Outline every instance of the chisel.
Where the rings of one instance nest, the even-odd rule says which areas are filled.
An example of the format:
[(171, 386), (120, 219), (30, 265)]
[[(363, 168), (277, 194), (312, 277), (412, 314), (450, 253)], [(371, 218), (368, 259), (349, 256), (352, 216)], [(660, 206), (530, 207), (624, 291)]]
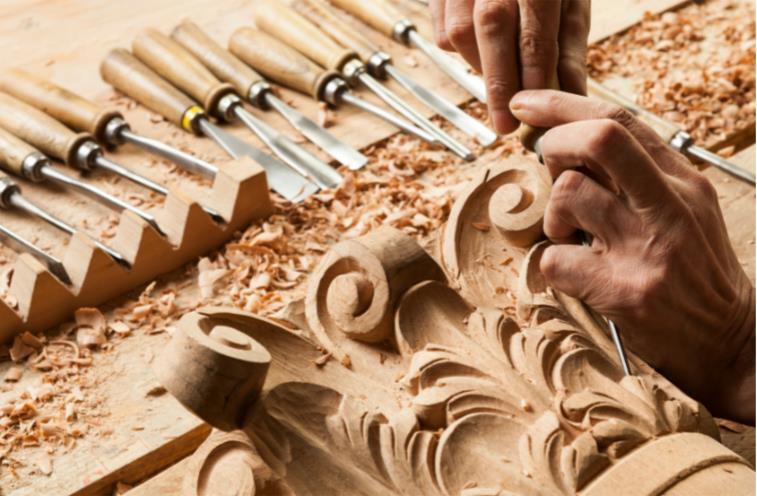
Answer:
[(294, 49), (261, 31), (250, 28), (240, 28), (232, 36), (229, 43), (231, 52), (269, 79), (332, 105), (348, 104), (375, 115), (402, 130), (431, 143), (435, 143), (436, 139), (425, 131), (366, 101), (352, 93), (347, 84), (337, 72), (325, 70)]
[(74, 188), (118, 211), (129, 210), (146, 221), (158, 231), (162, 233), (153, 216), (100, 190), (60, 172), (52, 167), (44, 155), (32, 147), (37, 148), (73, 167), (86, 172), (97, 166), (107, 168), (111, 162), (104, 158), (100, 148), (87, 133), (76, 134), (68, 128), (40, 111), (8, 95), (0, 93), (0, 126), (30, 145), (28, 154), (19, 162), (14, 162), (11, 172), (36, 181), (47, 178)]
[(364, 61), (370, 74), (379, 79), (392, 78), (420, 101), (468, 135), (474, 137), (482, 146), (488, 146), (496, 140), (497, 134), (482, 123), (443, 98), (428, 90), (403, 73), (393, 64), (391, 56), (382, 50), (344, 20), (339, 18), (327, 2), (320, 0), (294, 0), (292, 7), (343, 46), (352, 50)]
[(28, 253), (43, 263), (48, 269), (52, 273), (62, 282), (69, 286), (72, 282), (68, 274), (61, 261), (37, 247), (32, 243), (4, 226), (0, 225), (0, 236), (10, 247), (16, 251)]
[(118, 48), (111, 51), (103, 61), (100, 68), (103, 79), (117, 89), (190, 133), (204, 135), (211, 138), (233, 158), (249, 156), (265, 170), (269, 186), (287, 200), (300, 202), (318, 190), (317, 186), (279, 161), (230, 134), (225, 132), (211, 122), (206, 113), (186, 95), (169, 84), (125, 49)]
[(476, 157), (471, 151), (398, 97), (369, 74), (366, 66), (353, 50), (342, 47), (300, 14), (276, 0), (259, 0), (262, 6), (254, 11), (253, 17), (258, 28), (286, 43), (320, 65), (328, 69), (339, 71), (351, 85), (362, 84), (397, 112), (434, 137), (442, 144), (458, 156), (466, 160), (472, 160)]
[(237, 93), (257, 108), (264, 110), (275, 109), (298, 131), (332, 157), (352, 170), (361, 169), (367, 162), (367, 157), (338, 139), (330, 133), (287, 104), (276, 95), (273, 89), (263, 77), (213, 40), (194, 23), (190, 21), (184, 21), (172, 31), (170, 36), (202, 62), (218, 79), (233, 85)]
[(170, 83), (197, 101), (212, 115), (227, 122), (236, 117), (263, 141), (283, 162), (303, 176), (310, 179), (321, 188), (330, 188), (338, 185), (343, 181), (340, 173), (305, 150), (261, 120), (254, 116), (244, 108), (241, 100), (231, 84), (219, 81), (201, 62), (174, 40), (154, 29), (146, 29), (133, 40), (132, 49), (135, 56)]
[(133, 132), (121, 113), (117, 110), (99, 108), (95, 103), (53, 83), (41, 79), (30, 73), (17, 69), (12, 69), (0, 74), (0, 90), (5, 92), (41, 110), (76, 131), (89, 133), (99, 142), (113, 147), (127, 142), (172, 161), (189, 171), (211, 179), (217, 174), (217, 167), (159, 141), (139, 135)]
[(732, 163), (705, 149), (695, 145), (690, 135), (670, 122), (640, 107), (633, 102), (609, 89), (595, 80), (589, 79), (588, 88), (590, 94), (614, 103), (623, 107), (653, 129), (674, 149), (687, 156), (695, 157), (716, 167), (744, 181), (755, 184), (755, 175), (747, 170)]
[(418, 49), (425, 53), (439, 68), (481, 102), (486, 103), (486, 86), (480, 77), (470, 73), (465, 64), (446, 54), (419, 34), (413, 22), (406, 18), (393, 7), (382, 0), (330, 0), (332, 4), (350, 13), (386, 36), (404, 44)]

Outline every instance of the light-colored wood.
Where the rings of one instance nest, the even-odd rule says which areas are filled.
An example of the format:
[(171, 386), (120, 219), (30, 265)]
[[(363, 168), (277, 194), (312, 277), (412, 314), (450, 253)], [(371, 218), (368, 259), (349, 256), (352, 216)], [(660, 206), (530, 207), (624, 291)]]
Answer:
[(365, 62), (375, 53), (379, 50), (378, 46), (370, 41), (355, 28), (338, 17), (333, 7), (323, 0), (295, 0), (291, 2), (291, 7), (342, 46), (353, 51)]
[(171, 37), (197, 58), (220, 80), (232, 84), (238, 94), (244, 98), (248, 97), (251, 87), (264, 79), (248, 65), (244, 63), (213, 40), (196, 24), (190, 21), (184, 21), (171, 31)]
[(73, 167), (77, 167), (76, 154), (81, 145), (92, 139), (88, 133), (76, 133), (59, 122), (37, 109), (4, 93), (0, 93), (0, 126), (17, 136), (42, 152), (61, 161)]
[(157, 30), (151, 28), (145, 30), (132, 41), (132, 50), (134, 55), (153, 70), (179, 89), (200, 103), (205, 110), (213, 115), (221, 117), (218, 107), (219, 100), (228, 94), (233, 93), (234, 89), (232, 85), (220, 81), (190, 53), (175, 41)]
[(0, 127), (0, 169), (18, 176), (23, 176), (23, 166), (24, 160), (36, 150), (27, 143), (17, 137), (4, 129)]
[(258, 28), (294, 48), (326, 69), (341, 71), (348, 61), (357, 57), (356, 53), (339, 45), (309, 21), (298, 13), (277, 0), (258, 0), (260, 7), (255, 11), (254, 18), (255, 23)]
[(306, 94), (316, 99), (322, 99), (323, 90), (326, 83), (337, 74), (333, 71), (325, 70), (319, 67), (297, 51), (264, 32), (251, 28), (245, 28), (235, 31), (230, 40), (229, 47), (232, 53), (257, 70), (267, 78), (295, 90)]
[(180, 127), (193, 131), (190, 126), (185, 126), (185, 115), (197, 106), (191, 99), (168, 83), (126, 50), (122, 48), (116, 48), (109, 52), (102, 62), (100, 72), (103, 79), (115, 88), (159, 114)]
[(336, 6), (348, 12), (372, 27), (389, 38), (393, 38), (394, 26), (401, 20), (406, 18), (389, 4), (382, 0), (329, 0)]
[(76, 131), (90, 133), (98, 142), (106, 142), (105, 129), (108, 123), (114, 118), (123, 116), (117, 110), (110, 108), (102, 108), (93, 102), (53, 83), (42, 79), (26, 71), (19, 69), (14, 69), (0, 73), (0, 90), (46, 113), (68, 127)]

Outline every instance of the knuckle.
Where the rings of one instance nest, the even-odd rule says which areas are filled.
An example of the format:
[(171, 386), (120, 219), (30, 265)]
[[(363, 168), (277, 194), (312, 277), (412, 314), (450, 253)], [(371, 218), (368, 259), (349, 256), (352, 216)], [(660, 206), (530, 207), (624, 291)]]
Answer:
[(458, 19), (448, 21), (445, 26), (445, 33), (451, 44), (456, 44), (465, 43), (471, 40), (475, 37), (473, 23), (468, 19), (462, 20)]
[(539, 262), (539, 269), (545, 279), (549, 282), (555, 278), (559, 269), (559, 257), (555, 256), (554, 250), (547, 249), (543, 253)]
[(485, 78), (485, 82), (487, 93), (491, 103), (490, 104), (496, 107), (500, 104), (503, 108), (507, 108), (507, 105), (510, 98), (517, 90), (514, 84), (501, 76), (497, 75), (490, 75)]
[(606, 118), (616, 122), (624, 128), (629, 128), (635, 125), (636, 119), (634, 115), (628, 110), (622, 106), (609, 104), (605, 112)]
[(627, 137), (627, 133), (624, 127), (615, 120), (610, 118), (599, 120), (586, 140), (588, 149), (597, 152), (601, 152), (612, 148), (612, 146)]
[(528, 67), (541, 66), (543, 61), (547, 60), (549, 61), (557, 59), (558, 45), (557, 40), (547, 38), (541, 33), (531, 30), (521, 30), (519, 43), (521, 55), (521, 62), (524, 67)]
[(695, 195), (703, 198), (708, 201), (717, 201), (717, 191), (710, 181), (705, 176), (698, 172), (695, 172), (689, 180), (690, 184), (694, 191)]
[(574, 170), (568, 170), (561, 173), (553, 185), (551, 199), (554, 208), (558, 211), (564, 210), (575, 196), (579, 190), (583, 187), (586, 176)]
[(483, 30), (483, 34), (499, 34), (507, 19), (509, 12), (506, 4), (499, 0), (484, 0), (475, 3), (475, 16), (478, 26)]

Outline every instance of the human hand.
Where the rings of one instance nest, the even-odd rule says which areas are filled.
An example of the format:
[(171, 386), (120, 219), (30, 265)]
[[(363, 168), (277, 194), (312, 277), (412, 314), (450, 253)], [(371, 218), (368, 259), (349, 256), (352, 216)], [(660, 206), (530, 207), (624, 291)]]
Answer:
[[(545, 250), (539, 266), (550, 286), (583, 301), (618, 324), (625, 342), (631, 349), (717, 415), (744, 422), (754, 423), (755, 387), (755, 296), (753, 287), (737, 259), (727, 233), (714, 187), (690, 163), (626, 110), (602, 101), (550, 90), (520, 92), (512, 99), (511, 108), (518, 119), (535, 127), (552, 128), (541, 138), (540, 153), (555, 180), (544, 218), (544, 231), (554, 244)], [(590, 247), (573, 244), (578, 229), (595, 236)]]
[[(585, 94), (587, 73), (586, 64), (587, 41), (590, 22), (590, 0), (429, 0), (436, 41), (440, 48), (457, 52), (475, 69), (483, 74), (486, 84), (489, 113), (495, 130), (503, 135), (517, 129), (518, 122), (509, 109), (510, 98), (521, 89), (559, 88), (578, 94)], [(553, 81), (556, 74), (560, 81)]]

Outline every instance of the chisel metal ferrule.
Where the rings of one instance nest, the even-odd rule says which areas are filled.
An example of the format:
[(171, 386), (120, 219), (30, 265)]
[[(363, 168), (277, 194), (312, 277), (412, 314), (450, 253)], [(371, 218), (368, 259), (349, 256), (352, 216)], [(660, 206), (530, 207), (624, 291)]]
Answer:
[(341, 102), (341, 97), (345, 92), (349, 91), (349, 87), (345, 81), (338, 77), (334, 77), (323, 86), (323, 98), (328, 104), (337, 105)]
[(366, 61), (366, 66), (370, 74), (380, 79), (386, 79), (388, 75), (386, 68), (387, 65), (391, 64), (392, 60), (390, 55), (381, 51), (375, 51)]
[(358, 85), (359, 79), (361, 75), (367, 72), (367, 68), (363, 62), (356, 58), (350, 60), (342, 67), (341, 72), (344, 77), (349, 84), (349, 85), (354, 87)]
[(34, 182), (39, 182), (44, 179), (43, 168), (49, 165), (49, 160), (41, 153), (36, 150), (25, 157), (21, 167), (22, 175), (27, 179)]
[(18, 186), (9, 176), (5, 176), (0, 179), (0, 207), (4, 208), (8, 208), (12, 206), (12, 202), (11, 198), (21, 192)]
[(270, 108), (270, 106), (267, 100), (267, 94), (272, 91), (272, 88), (268, 82), (262, 80), (256, 82), (250, 86), (247, 97), (248, 101), (253, 105), (258, 108), (266, 110)]
[(417, 29), (413, 22), (407, 19), (402, 19), (396, 23), (393, 27), (392, 33), (392, 37), (397, 41), (406, 45), (409, 45), (410, 41), (409, 36), (409, 31)]
[(196, 105), (192, 105), (184, 111), (181, 120), (181, 124), (182, 128), (191, 133), (201, 135), (201, 129), (200, 131), (198, 120), (206, 115), (203, 109)]
[(232, 122), (235, 117), (235, 108), (242, 104), (242, 100), (236, 94), (230, 93), (224, 96), (218, 101), (217, 112), (226, 122)]
[(103, 155), (101, 147), (91, 140), (83, 142), (76, 151), (76, 166), (83, 171), (92, 171), (97, 165), (97, 158)]
[(128, 123), (123, 119), (119, 117), (114, 117), (105, 125), (104, 136), (107, 143), (112, 146), (122, 145), (126, 142), (123, 138), (123, 131), (127, 131), (131, 129)]

